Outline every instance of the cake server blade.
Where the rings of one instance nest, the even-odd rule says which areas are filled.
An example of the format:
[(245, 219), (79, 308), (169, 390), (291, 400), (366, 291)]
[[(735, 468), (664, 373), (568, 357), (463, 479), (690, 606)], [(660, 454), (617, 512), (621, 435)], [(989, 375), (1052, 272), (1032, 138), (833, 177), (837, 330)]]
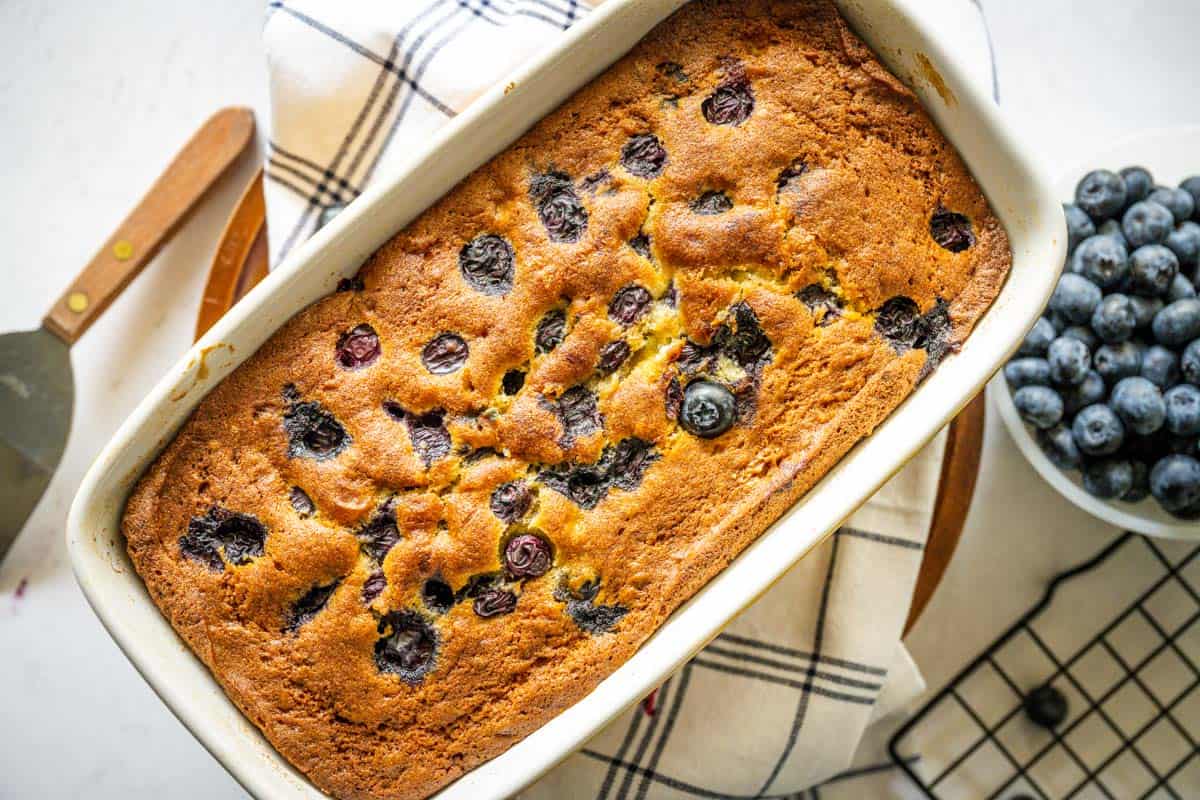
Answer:
[(71, 423), (74, 389), (69, 349), (169, 239), (200, 200), (253, 140), (254, 120), (250, 109), (226, 108), (211, 116), (182, 148), (144, 196), (44, 318), (41, 329), (0, 336), (0, 561), (4, 558), (44, 492), (63, 455)]
[(6, 553), (45, 490), (61, 458), (70, 429), (74, 392), (68, 345), (43, 327), (37, 330), (0, 335), (0, 559)]

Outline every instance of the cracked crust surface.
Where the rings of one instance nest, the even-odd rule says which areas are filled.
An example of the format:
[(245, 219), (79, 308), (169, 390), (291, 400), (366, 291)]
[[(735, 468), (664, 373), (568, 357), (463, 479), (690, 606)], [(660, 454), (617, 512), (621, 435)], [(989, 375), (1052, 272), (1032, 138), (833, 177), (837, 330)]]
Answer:
[[(362, 267), (362, 290), (335, 293), (299, 313), (205, 400), (137, 485), (122, 520), (129, 554), (156, 603), (237, 704), (288, 760), (323, 790), (338, 798), (422, 798), (504, 750), (590, 691), (907, 396), (930, 365), (928, 342), (891, 342), (876, 329), (877, 312), (891, 298), (908, 297), (921, 313), (948, 312), (938, 343), (953, 350), (997, 294), (1011, 263), (1007, 236), (960, 159), (906, 88), (879, 64), (826, 0), (697, 0), (654, 29), (634, 50), (400, 232)], [(680, 428), (671, 394), (698, 375), (722, 383), (738, 396), (738, 422), (717, 439), (696, 438)], [(553, 548), (549, 572), (517, 579), (502, 562), (506, 542), (530, 532)], [(482, 234), (501, 238), (512, 251), (512, 265), (469, 280), (461, 260), (464, 247)], [(967, 217), (973, 245), (953, 253), (931, 239), (930, 218), (944, 208)], [(335, 356), (340, 340), (363, 324), (378, 334), (379, 355), (349, 370)], [(466, 360), (450, 371), (432, 372), (421, 355), (432, 340), (450, 332), (466, 343)], [(513, 522), (493, 510), (494, 491), (522, 481), (530, 500)], [(552, 349), (535, 345), (540, 321), (561, 312), (566, 334)], [(627, 142), (649, 133), (666, 155), (641, 138), (632, 167), (621, 160)], [(384, 639), (401, 649), (387, 671), (376, 652)], [(649, 301), (614, 304), (617, 294), (635, 284)], [(422, 592), (431, 578), (455, 593), (447, 611), (435, 588)], [(618, 340), (630, 351), (614, 368), (610, 346)], [(340, 428), (317, 430), (324, 413)]]

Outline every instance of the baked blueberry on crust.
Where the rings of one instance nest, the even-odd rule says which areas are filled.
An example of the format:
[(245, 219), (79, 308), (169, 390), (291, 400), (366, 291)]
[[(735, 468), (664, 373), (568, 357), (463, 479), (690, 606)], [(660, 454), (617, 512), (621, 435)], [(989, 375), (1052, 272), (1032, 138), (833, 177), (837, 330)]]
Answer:
[(438, 634), (432, 624), (413, 611), (405, 610), (387, 614), (378, 621), (378, 632), (382, 635), (374, 645), (375, 661), (379, 672), (394, 675), (407, 683), (417, 683), (434, 667), (438, 646)]
[(511, 290), (515, 272), (515, 255), (511, 244), (501, 236), (490, 234), (484, 234), (475, 237), (462, 247), (458, 257), (461, 273), (466, 282), (474, 289), (486, 295), (502, 295)]
[[(266, 738), (324, 794), (357, 800), (419, 800), (508, 748), (583, 697), (872, 431), (961, 343), (998, 293), (1011, 263), (1007, 235), (953, 148), (906, 89), (846, 27), (831, 0), (698, 0), (685, 4), (624, 57), (491, 159), (372, 254), (346, 286), (298, 313), (203, 400), (131, 493), (122, 524), (132, 561), (160, 609)], [(1116, 351), (1157, 325), (1170, 338), (1184, 337), (1193, 321), (1187, 297), (1156, 305), (1131, 288), (1136, 331), (1122, 342), (1099, 344), (1092, 368), (1076, 375), (1069, 326), (1089, 325), (1100, 301), (1082, 290), (1057, 294), (1054, 332), (1030, 343), (1029, 361), (1010, 378), (1024, 388), (1046, 387), (1054, 375), (1079, 378), (1071, 402), (1085, 403), (1102, 373), (1098, 348)], [(1132, 473), (1130, 492), (1140, 487), (1190, 503), (1192, 472)], [(1157, 285), (1170, 258), (1139, 256), (1138, 285)], [(1049, 425), (1046, 436), (1073, 436), (1035, 396), (1026, 409)], [(1191, 430), (1191, 396), (1166, 406), (1177, 430)], [(1115, 446), (1101, 419), (1081, 459)], [(1095, 207), (1112, 202), (1107, 179), (1088, 195)], [(1114, 317), (1112, 338), (1123, 338), (1129, 309)]]
[(713, 125), (739, 125), (749, 118), (755, 107), (755, 96), (743, 64), (736, 59), (726, 58), (723, 78), (711, 95), (702, 102), (701, 107), (704, 118)]
[(667, 161), (667, 153), (658, 137), (651, 133), (634, 135), (623, 147), (621, 153), (621, 164), (631, 174), (644, 178), (653, 178), (661, 173)]
[(186, 532), (179, 539), (180, 553), (185, 557), (197, 561), (218, 572), (225, 570), (227, 563), (235, 566), (247, 564), (254, 558), (263, 555), (267, 531), (266, 527), (254, 516), (231, 511), (215, 506), (202, 516), (192, 518), (188, 523)]

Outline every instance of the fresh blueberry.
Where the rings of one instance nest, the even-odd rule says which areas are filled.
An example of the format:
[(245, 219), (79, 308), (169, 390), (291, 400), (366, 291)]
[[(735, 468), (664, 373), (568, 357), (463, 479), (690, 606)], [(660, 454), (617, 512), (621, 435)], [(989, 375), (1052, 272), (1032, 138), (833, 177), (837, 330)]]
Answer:
[(1047, 359), (1050, 365), (1051, 380), (1057, 385), (1077, 385), (1083, 381), (1091, 365), (1091, 354), (1083, 343), (1076, 339), (1065, 337), (1059, 337), (1050, 344), (1047, 354)]
[(1102, 343), (1092, 330), (1087, 325), (1073, 325), (1065, 328), (1060, 332), (1062, 337), (1072, 338), (1076, 339), (1084, 343), (1088, 348), (1093, 353)]
[(1044, 356), (1050, 344), (1058, 335), (1052, 323), (1044, 318), (1039, 318), (1024, 340), (1018, 351), (1018, 355), (1029, 356)]
[(1197, 217), (1200, 217), (1200, 176), (1193, 176), (1186, 179), (1180, 183), (1180, 188), (1186, 191), (1192, 196), (1197, 212)]
[(1168, 235), (1165, 245), (1175, 254), (1179, 262), (1181, 270), (1195, 277), (1196, 268), (1200, 263), (1200, 225), (1192, 221), (1187, 221), (1182, 223)]
[(1165, 303), (1161, 298), (1149, 298), (1136, 295), (1129, 296), (1134, 309), (1135, 319), (1135, 327), (1139, 329), (1145, 328), (1151, 324), (1155, 315), (1164, 307)]
[(1106, 221), (1097, 227), (1097, 235), (1109, 237), (1113, 239), (1123, 247), (1127, 253), (1130, 249), (1130, 245), (1123, 232), (1120, 222), (1116, 219), (1111, 219)]
[(1068, 252), (1073, 252), (1082, 241), (1096, 234), (1096, 226), (1086, 212), (1072, 203), (1063, 204), (1063, 208), (1066, 219), (1069, 239)]
[(1043, 317), (1048, 320), (1060, 334), (1065, 330), (1075, 324), (1062, 313), (1056, 310), (1048, 309)]
[(1026, 713), (1032, 722), (1046, 729), (1053, 729), (1062, 724), (1068, 718), (1068, 705), (1066, 697), (1057, 689), (1049, 685), (1043, 685), (1029, 693), (1024, 699), (1023, 705)]
[(1116, 344), (1106, 344), (1097, 349), (1093, 361), (1095, 369), (1108, 384), (1112, 385), (1126, 377), (1134, 376), (1139, 374), (1143, 355), (1141, 350), (1132, 340)]
[(1118, 498), (1124, 502), (1131, 503), (1139, 502), (1149, 496), (1149, 468), (1144, 461), (1134, 460), (1129, 462), (1132, 469), (1132, 487)]
[(1103, 340), (1108, 343), (1115, 343), (1127, 340), (1133, 333), (1136, 322), (1135, 309), (1127, 296), (1115, 293), (1104, 297), (1093, 313), (1091, 324), (1093, 331)]
[(1156, 314), (1152, 324), (1152, 331), (1158, 342), (1168, 347), (1178, 348), (1200, 336), (1200, 299), (1190, 298), (1173, 302)]
[(1013, 395), (1013, 401), (1022, 419), (1038, 428), (1043, 430), (1053, 427), (1061, 421), (1064, 411), (1063, 401), (1059, 394), (1049, 387), (1032, 385), (1020, 388)]
[(1074, 268), (1072, 272), (1079, 274), (1103, 289), (1110, 289), (1120, 284), (1129, 272), (1129, 256), (1122, 243), (1112, 236), (1104, 235), (1096, 235), (1082, 242), (1074, 254)]
[(1134, 461), (1141, 461), (1152, 464), (1165, 454), (1169, 453), (1166, 441), (1167, 433), (1164, 428), (1155, 434), (1148, 436), (1141, 436), (1131, 433), (1126, 436), (1121, 449), (1121, 456)]
[(733, 394), (725, 386), (709, 380), (698, 380), (691, 383), (686, 387), (679, 417), (680, 424), (691, 434), (704, 438), (714, 438), (724, 433), (733, 425), (737, 417), (736, 400)]
[(1070, 470), (1079, 469), (1083, 462), (1083, 457), (1074, 440), (1069, 427), (1061, 423), (1048, 429), (1037, 431), (1037, 440), (1040, 447), (1049, 459), (1053, 463), (1061, 469)]
[(1166, 511), (1174, 513), (1178, 512), (1200, 503), (1200, 462), (1191, 456), (1181, 455), (1169, 455), (1159, 460), (1152, 469), (1150, 475), (1150, 491)]
[(1103, 499), (1114, 499), (1123, 496), (1133, 488), (1133, 469), (1130, 461), (1112, 458), (1092, 462), (1083, 470), (1083, 486), (1088, 493)]
[(1119, 450), (1124, 440), (1125, 433), (1123, 424), (1115, 412), (1105, 404), (1094, 404), (1083, 409), (1077, 414), (1072, 424), (1072, 435), (1079, 449), (1085, 454), (1091, 456), (1100, 456), (1111, 455)]
[(1014, 390), (1025, 386), (1036, 385), (1050, 386), (1050, 365), (1044, 358), (1031, 357), (1015, 358), (1004, 366), (1004, 372), (1008, 385)]
[(1179, 436), (1168, 434), (1165, 439), (1165, 449), (1168, 454), (1183, 455), (1195, 457), (1200, 457), (1200, 438), (1193, 436)]
[(1200, 338), (1185, 346), (1180, 358), (1180, 369), (1184, 379), (1192, 384), (1200, 386)]
[(1143, 353), (1140, 371), (1140, 375), (1153, 383), (1164, 391), (1178, 382), (1180, 373), (1179, 364), (1179, 356), (1173, 351), (1158, 345), (1152, 345)]
[(1174, 253), (1163, 245), (1152, 244), (1139, 247), (1130, 258), (1131, 289), (1133, 293), (1149, 297), (1162, 296), (1167, 292), (1179, 268), (1179, 263)]
[(1107, 394), (1107, 388), (1105, 382), (1098, 372), (1094, 370), (1089, 370), (1083, 382), (1075, 386), (1064, 387), (1059, 391), (1063, 399), (1065, 415), (1072, 416), (1084, 407), (1103, 401)]
[(1140, 201), (1129, 207), (1122, 219), (1122, 231), (1130, 246), (1136, 248), (1149, 244), (1163, 244), (1174, 228), (1174, 218), (1170, 210), (1159, 203), (1144, 201)]
[(1168, 390), (1164, 396), (1166, 411), (1166, 428), (1172, 434), (1178, 436), (1194, 436), (1200, 433), (1200, 389), (1190, 384), (1181, 384)]
[(1147, 436), (1128, 435), (1123, 449), (1130, 458), (1138, 458), (1152, 465), (1160, 458), (1167, 455), (1187, 455), (1195, 457), (1200, 456), (1200, 451), (1196, 450), (1200, 443), (1200, 439), (1195, 436), (1179, 436), (1171, 433), (1164, 427), (1154, 434)]
[(1195, 200), (1189, 192), (1181, 188), (1158, 187), (1151, 192), (1147, 199), (1153, 202), (1158, 202), (1170, 210), (1176, 222), (1182, 222), (1191, 218), (1195, 212), (1196, 208)]
[(1197, 292), (1191, 281), (1184, 274), (1176, 274), (1167, 292), (1166, 299), (1168, 303), (1178, 300), (1193, 298), (1197, 297)]
[(1189, 506), (1170, 513), (1174, 516), (1181, 519), (1192, 521), (1200, 519), (1200, 500), (1191, 506)]
[(1143, 200), (1155, 186), (1153, 178), (1149, 171), (1140, 166), (1130, 166), (1120, 170), (1119, 174), (1126, 183), (1127, 203), (1133, 203)]
[(1166, 410), (1162, 393), (1158, 386), (1146, 379), (1139, 376), (1124, 378), (1114, 386), (1108, 403), (1121, 418), (1127, 430), (1140, 435), (1152, 434), (1164, 425)]
[(1088, 324), (1095, 309), (1102, 299), (1102, 293), (1099, 287), (1087, 278), (1073, 274), (1066, 274), (1061, 276), (1049, 302), (1050, 309), (1061, 313), (1072, 322), (1079, 324)]
[(1083, 177), (1076, 187), (1075, 202), (1081, 208), (1094, 220), (1100, 221), (1115, 216), (1126, 204), (1127, 192), (1124, 181), (1120, 176), (1108, 170), (1094, 170)]

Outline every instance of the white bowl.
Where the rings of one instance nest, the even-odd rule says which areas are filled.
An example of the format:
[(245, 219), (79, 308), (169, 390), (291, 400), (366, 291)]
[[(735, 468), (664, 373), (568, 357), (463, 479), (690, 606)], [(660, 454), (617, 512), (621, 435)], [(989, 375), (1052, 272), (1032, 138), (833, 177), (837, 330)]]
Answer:
[[(277, 798), (318, 798), (323, 796), (270, 747), (257, 729), (237, 711), (203, 664), (184, 645), (154, 605), (126, 557), (119, 526), (122, 508), (134, 482), (207, 392), (299, 310), (328, 293), (394, 233), (618, 57), (681, 4), (683, 0), (608, 0), (540, 56), (475, 102), (302, 246), (205, 335), (132, 414), (86, 475), (69, 515), (67, 538), (73, 569), (90, 604), (127, 656), (178, 717), (252, 795)], [(584, 699), (508, 750), (441, 791), (438, 798), (507, 798), (541, 775), (670, 675), (878, 489), (975, 395), (1016, 347), (1053, 290), (1054, 278), (1043, 266), (1063, 259), (1066, 236), (1057, 198), (1028, 153), (999, 118), (997, 107), (968, 79), (968, 67), (952, 60), (933, 34), (906, 10), (907, 0), (839, 0), (847, 19), (893, 70), (908, 81), (967, 162), (1010, 235), (1015, 258), (1009, 280), (960, 353), (946, 360), (869, 438), (861, 442), (795, 506), (677, 612), (631, 658)]]
[[(1033, 428), (1022, 421), (1013, 403), (1011, 393), (1002, 374), (997, 374), (992, 383), (991, 396), (995, 407), (1022, 453), (1044, 479), (1057, 491), (1075, 505), (1099, 519), (1122, 528), (1153, 536), (1181, 539), (1200, 540), (1200, 522), (1182, 520), (1170, 515), (1151, 497), (1134, 504), (1105, 500), (1092, 496), (1084, 490), (1079, 473), (1063, 471), (1052, 463), (1037, 444)], [(1146, 166), (1158, 183), (1175, 186), (1183, 178), (1200, 173), (1200, 125), (1147, 131), (1132, 135), (1092, 155), (1061, 175), (1056, 183), (1056, 190), (1064, 202), (1073, 201), (1076, 182), (1088, 171), (1099, 168), (1118, 169), (1132, 165)], [(1059, 262), (1046, 262), (1045, 271), (1053, 273)]]

